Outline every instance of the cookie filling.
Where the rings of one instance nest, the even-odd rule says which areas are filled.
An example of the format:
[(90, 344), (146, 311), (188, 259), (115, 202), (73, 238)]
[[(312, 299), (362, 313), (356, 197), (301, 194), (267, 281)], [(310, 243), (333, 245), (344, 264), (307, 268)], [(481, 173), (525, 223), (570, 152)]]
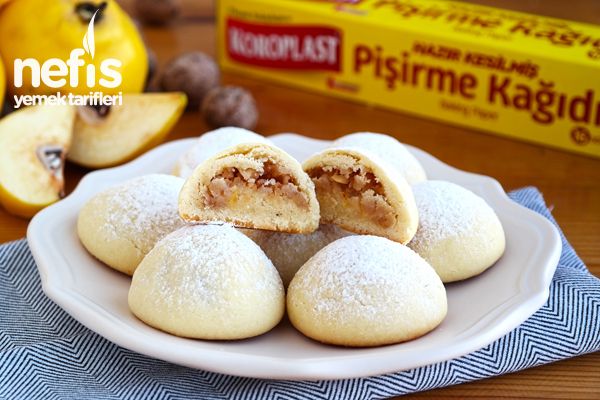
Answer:
[(209, 206), (220, 207), (227, 205), (233, 197), (235, 193), (240, 191), (240, 189), (251, 189), (267, 195), (279, 196), (287, 198), (299, 207), (304, 208), (308, 208), (308, 199), (306, 195), (302, 193), (294, 181), (290, 173), (283, 168), (268, 161), (264, 163), (262, 172), (251, 168), (241, 169), (233, 167), (223, 170), (212, 179), (208, 186), (207, 202)]
[(334, 199), (334, 204), (342, 203), (348, 203), (352, 207), (359, 210), (363, 214), (367, 216), (383, 228), (388, 228), (393, 226), (395, 222), (395, 213), (391, 205), (387, 202), (382, 184), (378, 181), (374, 174), (362, 167), (341, 169), (330, 166), (314, 169), (308, 173), (315, 184), (320, 203), (324, 203), (322, 197), (327, 196)]

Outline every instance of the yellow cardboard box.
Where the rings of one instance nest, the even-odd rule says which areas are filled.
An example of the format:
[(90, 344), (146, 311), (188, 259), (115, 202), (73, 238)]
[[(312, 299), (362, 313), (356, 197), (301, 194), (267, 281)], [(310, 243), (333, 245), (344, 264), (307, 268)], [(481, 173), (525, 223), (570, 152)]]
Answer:
[(278, 0), (220, 0), (218, 10), (219, 62), (223, 68), (344, 98), (373, 104), (593, 156), (600, 157), (600, 27), (452, 1), (428, 0), (372, 0), (320, 1)]

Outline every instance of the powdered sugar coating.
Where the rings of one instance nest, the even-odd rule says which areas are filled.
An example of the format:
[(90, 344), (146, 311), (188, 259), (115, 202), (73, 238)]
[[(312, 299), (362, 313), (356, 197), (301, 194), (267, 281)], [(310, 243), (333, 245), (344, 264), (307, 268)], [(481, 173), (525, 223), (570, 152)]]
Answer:
[(278, 274), (270, 261), (256, 244), (229, 225), (192, 225), (181, 228), (162, 239), (143, 261), (134, 274), (129, 296), (129, 303), (132, 310), (139, 318), (153, 326), (181, 336), (211, 339), (230, 339), (254, 336), (271, 329), (282, 318), (284, 306), (284, 290)]
[(184, 220), (204, 223), (211, 222), (228, 222), (238, 227), (271, 230), (293, 233), (310, 233), (318, 228), (320, 218), (318, 201), (315, 194), (314, 185), (297, 160), (283, 150), (273, 145), (265, 143), (250, 142), (236, 145), (221, 152), (200, 164), (184, 184), (179, 197), (179, 213)]
[(100, 195), (108, 209), (103, 229), (117, 238), (127, 235), (138, 249), (145, 254), (149, 252), (160, 238), (184, 225), (177, 211), (179, 192), (183, 184), (183, 179), (167, 175), (157, 174), (152, 174), (130, 180), (109, 190)]
[(502, 226), (493, 209), (481, 198), (465, 188), (450, 182), (440, 181), (427, 181), (412, 186), (420, 220), (419, 227), (409, 246), (429, 262), (446, 282), (463, 279), (478, 274), (495, 262), (503, 253), (505, 244)]
[(411, 240), (418, 228), (418, 215), (411, 188), (399, 171), (370, 150), (349, 146), (345, 147), (330, 147), (313, 155), (303, 163), (303, 168), (313, 178), (320, 204), (321, 222), (337, 224), (346, 230), (361, 234), (368, 234), (385, 237), (404, 244)]
[(271, 144), (270, 140), (260, 135), (246, 129), (234, 127), (224, 127), (206, 133), (199, 137), (195, 145), (189, 149), (186, 153), (181, 156), (176, 165), (173, 174), (183, 178), (188, 178), (199, 164), (211, 157), (231, 147), (242, 143), (253, 142), (266, 143)]
[(326, 224), (319, 227), (315, 232), (307, 234), (293, 234), (271, 231), (243, 229), (243, 233), (257, 243), (273, 263), (280, 275), (285, 286), (287, 287), (294, 276), (301, 266), (311, 257), (321, 249), (333, 241), (352, 234), (336, 226)]
[(79, 214), (78, 229), (80, 238), (88, 250), (98, 258), (114, 268), (126, 273), (131, 274), (145, 255), (153, 248), (157, 241), (169, 233), (184, 225), (184, 221), (178, 216), (178, 194), (185, 180), (174, 176), (159, 174), (151, 174), (135, 178), (101, 192), (86, 203)]
[(492, 211), (484, 200), (461, 186), (449, 182), (439, 181), (430, 181), (412, 186), (420, 217), (420, 222), (418, 232), (411, 242), (411, 247), (418, 247), (427, 246), (450, 237), (459, 236), (469, 233), (473, 230), (481, 218)]
[(299, 270), (288, 288), (288, 311), (291, 323), (308, 336), (323, 342), (352, 346), (369, 346), (404, 341), (421, 335), (437, 326), (446, 314), (447, 306), (444, 286), (434, 270), (417, 254), (405, 246), (381, 237), (369, 236), (349, 236), (331, 243), (316, 254)]
[(375, 154), (399, 172), (406, 180), (410, 184), (414, 184), (423, 181), (427, 179), (425, 171), (419, 162), (402, 143), (390, 136), (384, 134), (367, 132), (357, 132), (341, 137), (333, 142), (332, 147), (355, 147), (366, 150)]

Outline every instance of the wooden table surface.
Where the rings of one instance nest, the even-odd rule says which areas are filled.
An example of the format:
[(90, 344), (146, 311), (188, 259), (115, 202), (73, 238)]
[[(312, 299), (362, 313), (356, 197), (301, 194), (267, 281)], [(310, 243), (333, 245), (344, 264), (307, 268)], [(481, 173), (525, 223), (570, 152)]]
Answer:
[[(291, 131), (318, 138), (330, 139), (355, 131), (384, 132), (395, 136), (402, 141), (421, 148), (447, 163), (461, 169), (491, 176), (497, 179), (507, 191), (530, 185), (538, 187), (543, 194), (554, 215), (577, 252), (595, 276), (600, 276), (600, 161), (595, 159), (501, 138), (377, 108), (369, 107), (230, 74), (223, 74), (224, 83), (240, 85), (252, 91), (257, 100), (260, 113), (257, 131), (266, 135), (287, 131)], [(493, 398), (497, 397), (555, 399), (600, 398), (600, 351), (564, 361), (490, 379), (412, 395), (405, 398)], [(215, 55), (214, 12), (212, 2), (205, 0), (184, 0), (185, 10), (182, 19), (166, 27), (143, 27), (145, 37), (149, 45), (158, 55), (160, 64), (185, 51), (200, 50)], [(523, 0), (519, 1), (479, 0), (473, 2), (506, 7), (530, 12), (600, 24), (600, 1), (592, 0)], [(0, 243), (24, 237), (28, 221), (10, 216), (0, 208)], [(199, 135), (207, 130), (198, 113), (186, 113), (167, 140)], [(88, 171), (73, 165), (67, 165), (66, 177), (68, 191), (72, 190), (83, 175)], [(130, 0), (123, 0), (125, 8), (129, 9)]]

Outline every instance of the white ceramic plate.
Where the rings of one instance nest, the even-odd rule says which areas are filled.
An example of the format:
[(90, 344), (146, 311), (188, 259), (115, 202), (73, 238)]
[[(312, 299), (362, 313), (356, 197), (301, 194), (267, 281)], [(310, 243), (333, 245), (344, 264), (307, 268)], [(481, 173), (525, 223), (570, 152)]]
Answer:
[[(512, 330), (540, 308), (548, 297), (549, 286), (559, 258), (561, 245), (557, 231), (546, 219), (510, 200), (497, 181), (487, 177), (461, 171), (446, 165), (421, 150), (411, 148), (432, 179), (443, 179), (457, 183), (479, 194), (495, 209), (503, 224), (507, 239), (507, 248), (503, 257), (491, 268), (480, 276), (447, 286), (449, 309), (447, 317), (437, 329), (423, 337), (406, 343), (367, 349), (350, 349), (323, 345), (305, 338), (286, 321), (270, 332), (257, 338), (231, 342), (213, 342), (179, 338), (149, 327), (134, 317), (128, 309), (127, 298), (130, 279), (98, 262), (86, 252), (76, 236), (76, 220), (79, 209), (94, 194), (110, 186), (139, 175), (158, 172), (169, 173), (178, 157), (193, 143), (194, 138), (165, 144), (124, 166), (91, 173), (84, 177), (72, 195), (39, 213), (29, 225), (28, 240), (40, 272), (45, 293), (78, 321), (116, 344), (140, 353), (190, 367), (240, 376), (285, 379), (335, 379), (367, 376), (415, 368), (457, 357), (479, 349)], [(329, 143), (290, 134), (272, 136), (274, 142), (300, 160), (325, 147)]]

